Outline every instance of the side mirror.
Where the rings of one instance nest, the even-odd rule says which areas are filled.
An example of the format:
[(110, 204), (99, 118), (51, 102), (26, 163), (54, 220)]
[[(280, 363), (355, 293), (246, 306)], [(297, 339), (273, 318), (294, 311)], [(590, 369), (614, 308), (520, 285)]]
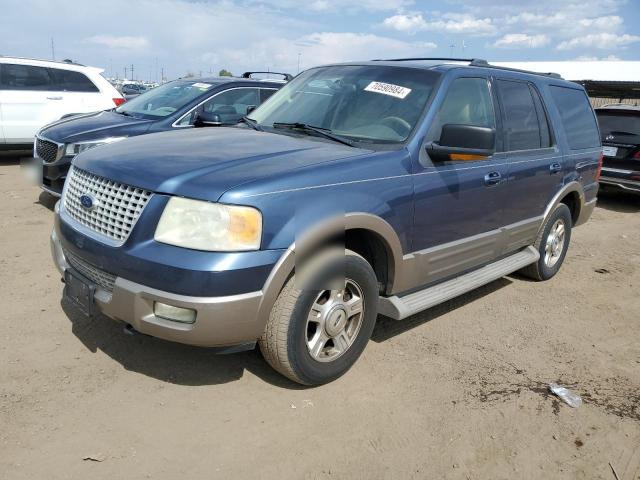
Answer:
[(222, 122), (219, 114), (202, 111), (196, 115), (194, 122), (194, 127), (217, 126), (221, 126)]
[(427, 152), (432, 159), (437, 161), (458, 160), (482, 160), (487, 158), (495, 153), (495, 142), (496, 132), (493, 128), (470, 125), (452, 124), (445, 124), (442, 128), (441, 136), (439, 142), (432, 142), (426, 145)]
[(254, 111), (258, 107), (255, 105), (250, 105), (247, 107), (246, 114), (247, 115), (248, 115)]

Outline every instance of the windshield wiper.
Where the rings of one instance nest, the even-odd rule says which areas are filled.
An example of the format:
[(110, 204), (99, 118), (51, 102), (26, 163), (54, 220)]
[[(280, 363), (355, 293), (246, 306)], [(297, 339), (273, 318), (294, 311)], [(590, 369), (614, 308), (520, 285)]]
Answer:
[(303, 123), (295, 122), (291, 123), (281, 122), (274, 122), (273, 125), (274, 128), (297, 130), (308, 133), (311, 132), (315, 133), (323, 137), (354, 148), (353, 142), (345, 138), (335, 134), (329, 129), (313, 126)]
[(116, 113), (118, 113), (124, 116), (133, 117), (133, 115), (125, 111), (117, 111), (116, 109)]
[(251, 119), (247, 116), (243, 116), (239, 121), (238, 123), (244, 123), (246, 124), (255, 130), (260, 131), (264, 131), (262, 127), (258, 124), (256, 120)]

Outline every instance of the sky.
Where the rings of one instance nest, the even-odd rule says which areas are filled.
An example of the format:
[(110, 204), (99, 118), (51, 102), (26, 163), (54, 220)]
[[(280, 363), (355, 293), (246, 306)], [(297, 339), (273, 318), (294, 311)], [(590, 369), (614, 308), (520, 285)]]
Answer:
[(162, 70), (168, 80), (187, 75), (208, 75), (224, 68), (236, 74), (249, 70), (287, 71), (294, 74), (311, 66), (342, 61), (405, 57), (447, 57), (482, 58), (492, 61), (592, 60), (599, 59), (640, 60), (640, 0), (438, 0), (100, 0), (0, 0), (0, 55), (51, 59), (53, 38), (55, 59), (68, 59), (103, 68), (108, 76), (131, 76), (130, 64), (134, 66), (134, 78), (157, 81)]

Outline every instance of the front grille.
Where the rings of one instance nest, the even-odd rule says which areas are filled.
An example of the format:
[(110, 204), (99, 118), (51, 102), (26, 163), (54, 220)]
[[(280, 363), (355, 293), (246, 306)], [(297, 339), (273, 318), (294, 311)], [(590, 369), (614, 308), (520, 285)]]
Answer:
[(81, 259), (67, 250), (62, 250), (70, 266), (72, 267), (87, 278), (96, 284), (109, 292), (113, 292), (116, 276), (106, 272)]
[(42, 159), (46, 163), (52, 163), (60, 158), (60, 152), (58, 144), (41, 138), (36, 138), (36, 142), (35, 147), (37, 156)]
[[(96, 175), (73, 166), (67, 178), (63, 202), (64, 208), (68, 215), (82, 225), (99, 234), (120, 244), (125, 242), (151, 196), (151, 192), (143, 189), (113, 181)], [(94, 206), (89, 209), (82, 206), (80, 198), (86, 195), (92, 198)]]

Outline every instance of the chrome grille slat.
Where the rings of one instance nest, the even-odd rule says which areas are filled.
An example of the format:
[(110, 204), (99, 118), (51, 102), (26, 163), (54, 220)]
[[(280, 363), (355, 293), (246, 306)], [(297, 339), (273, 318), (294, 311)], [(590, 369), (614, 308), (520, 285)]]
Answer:
[[(100, 235), (121, 244), (126, 241), (151, 196), (151, 192), (140, 188), (112, 181), (73, 166), (66, 181), (63, 203), (66, 213), (77, 222)], [(94, 209), (88, 210), (81, 205), (80, 197), (85, 194), (92, 195), (98, 204)]]
[(81, 259), (64, 248), (63, 253), (69, 264), (72, 267), (87, 278), (96, 284), (109, 292), (113, 292), (116, 276), (107, 272)]

